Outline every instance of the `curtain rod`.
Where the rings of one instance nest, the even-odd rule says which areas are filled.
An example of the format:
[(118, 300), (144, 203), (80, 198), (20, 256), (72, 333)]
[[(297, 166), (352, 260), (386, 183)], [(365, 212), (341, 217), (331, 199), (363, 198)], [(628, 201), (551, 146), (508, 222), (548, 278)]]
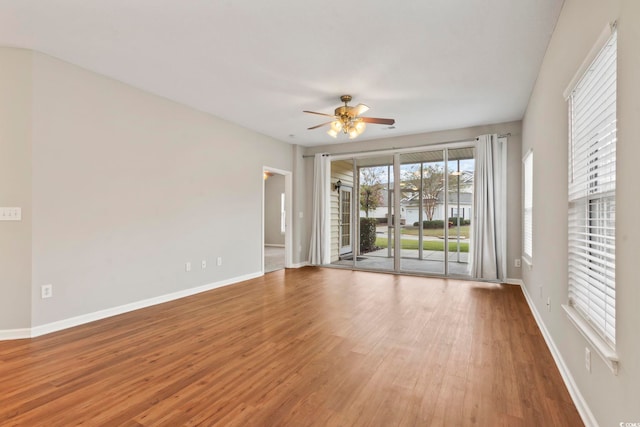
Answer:
[[(477, 137), (469, 139), (468, 138), (457, 140), (441, 142), (437, 142), (432, 144), (421, 145), (412, 147), (394, 147), (377, 149), (339, 153), (333, 153), (333, 155), (337, 155), (343, 156), (347, 155), (360, 154), (373, 153), (393, 150), (413, 148), (424, 148), (435, 145), (450, 144), (465, 142), (470, 142), (477, 141)], [(498, 134), (498, 138), (502, 138), (511, 136), (511, 133), (504, 134)], [(315, 154), (306, 154), (301, 157), (306, 158), (311, 158), (315, 157)], [(328, 156), (332, 155), (323, 153), (322, 156)]]

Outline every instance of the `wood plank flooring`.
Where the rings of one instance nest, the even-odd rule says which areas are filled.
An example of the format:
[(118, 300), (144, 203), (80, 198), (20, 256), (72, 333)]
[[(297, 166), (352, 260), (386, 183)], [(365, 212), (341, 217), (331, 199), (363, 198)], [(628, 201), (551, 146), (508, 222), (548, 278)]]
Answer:
[(282, 270), (249, 281), (33, 339), (0, 343), (0, 426), (69, 426), (74, 425), (145, 426), (215, 425), (228, 426), (574, 426), (583, 425), (520, 290), (514, 286), (308, 267), (297, 270)]

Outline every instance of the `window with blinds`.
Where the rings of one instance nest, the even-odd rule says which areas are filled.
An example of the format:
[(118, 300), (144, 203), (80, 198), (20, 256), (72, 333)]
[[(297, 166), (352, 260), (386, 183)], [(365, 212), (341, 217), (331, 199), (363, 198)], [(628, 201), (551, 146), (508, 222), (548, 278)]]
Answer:
[(569, 305), (575, 309), (611, 347), (615, 347), (615, 216), (616, 164), (616, 94), (617, 34), (615, 31), (569, 95), (569, 125), (568, 243)]
[(530, 264), (532, 263), (533, 255), (533, 232), (532, 228), (533, 222), (533, 152), (529, 151), (525, 156), (523, 160), (524, 201), (523, 208), (523, 258)]

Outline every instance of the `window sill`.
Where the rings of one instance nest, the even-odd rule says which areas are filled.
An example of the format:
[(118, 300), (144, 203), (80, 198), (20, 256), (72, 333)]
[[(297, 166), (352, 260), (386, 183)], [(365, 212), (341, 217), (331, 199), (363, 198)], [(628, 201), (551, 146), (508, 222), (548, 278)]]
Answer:
[(607, 344), (603, 338), (595, 332), (586, 320), (573, 308), (567, 305), (562, 305), (569, 319), (591, 346), (595, 349), (598, 354), (616, 376), (618, 373), (618, 369), (619, 361), (617, 353)]

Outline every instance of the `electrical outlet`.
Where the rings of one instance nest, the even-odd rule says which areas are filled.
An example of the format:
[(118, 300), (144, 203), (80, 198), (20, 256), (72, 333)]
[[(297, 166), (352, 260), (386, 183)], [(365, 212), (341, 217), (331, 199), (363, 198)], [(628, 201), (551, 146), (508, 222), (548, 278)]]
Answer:
[(191, 262), (186, 262), (185, 265), (185, 270), (186, 272), (190, 272), (191, 270)]
[(206, 269), (207, 265), (207, 264), (206, 260), (202, 260), (201, 263), (201, 267), (202, 269)]
[(591, 353), (589, 349), (585, 347), (585, 367), (588, 372), (591, 372)]
[(548, 297), (546, 305), (547, 305), (547, 308), (550, 313), (551, 310), (551, 302), (550, 297)]
[(514, 264), (516, 268), (520, 268), (521, 266), (521, 260), (520, 258), (516, 258), (514, 261)]
[(52, 285), (51, 284), (41, 285), (41, 298), (44, 299), (51, 298), (53, 295), (52, 289)]
[(221, 266), (222, 264), (222, 257), (217, 257), (217, 266)]

